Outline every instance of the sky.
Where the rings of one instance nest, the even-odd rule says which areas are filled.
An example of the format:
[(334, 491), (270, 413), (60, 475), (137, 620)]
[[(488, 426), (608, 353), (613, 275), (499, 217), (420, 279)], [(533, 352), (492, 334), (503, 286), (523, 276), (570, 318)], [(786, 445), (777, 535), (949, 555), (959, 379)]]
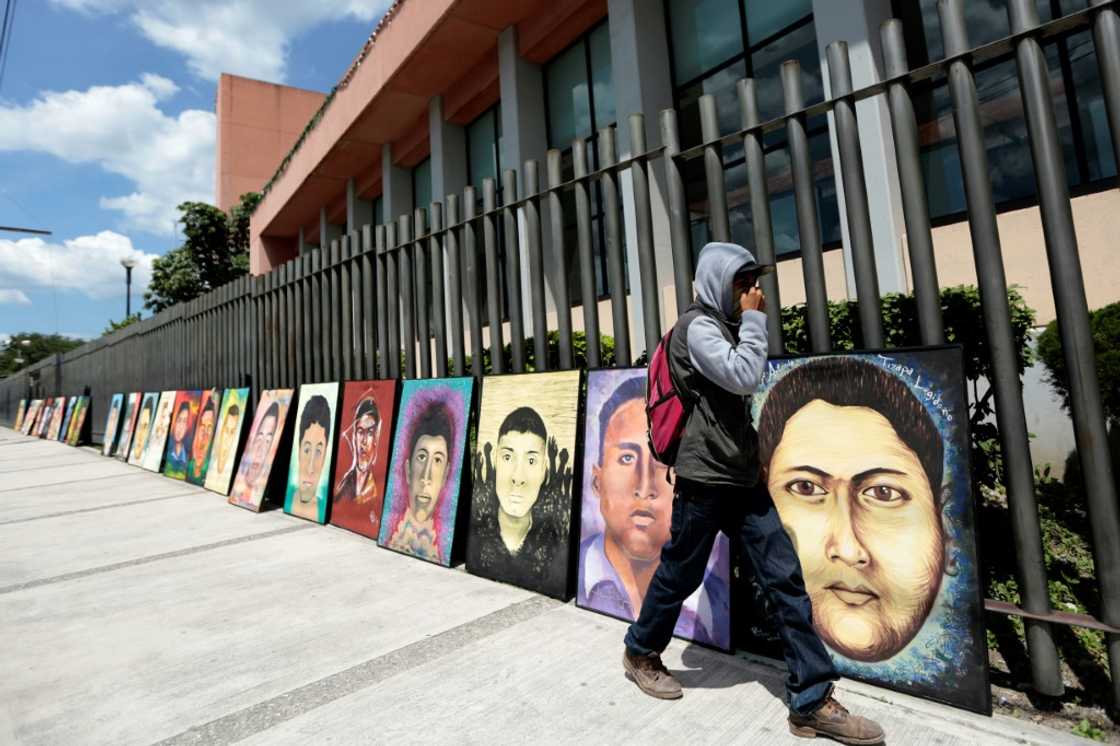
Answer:
[(139, 263), (133, 272), (132, 311), (141, 309), (153, 259), (182, 243), (176, 205), (187, 200), (214, 202), (216, 119), (214, 115), (217, 77), (224, 72), (326, 92), (339, 80), (391, 0), (65, 0), (0, 0), (0, 14), (6, 3), (17, 3), (7, 61), (0, 84), (0, 225), (48, 229), (53, 235), (42, 237), (0, 232), (0, 342), (15, 332), (57, 333), (84, 338), (97, 338), (111, 320), (125, 317), (125, 272), (119, 260), (130, 256)]

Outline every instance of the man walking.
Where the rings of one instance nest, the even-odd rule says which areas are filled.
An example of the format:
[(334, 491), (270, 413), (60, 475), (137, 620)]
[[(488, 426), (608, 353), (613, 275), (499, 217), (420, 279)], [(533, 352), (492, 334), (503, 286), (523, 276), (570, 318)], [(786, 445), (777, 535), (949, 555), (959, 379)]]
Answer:
[(833, 683), (838, 677), (828, 653), (813, 627), (811, 602), (806, 592), (797, 553), (783, 527), (760, 474), (757, 434), (751, 424), (750, 395), (756, 390), (765, 371), (768, 352), (764, 297), (755, 280), (774, 267), (759, 265), (749, 251), (732, 243), (708, 243), (700, 254), (695, 272), (696, 301), (676, 322), (667, 352), (673, 381), (689, 411), (676, 456), (671, 533), (637, 619), (625, 635), (624, 667), (627, 674), (645, 693), (662, 699), (681, 698), (681, 686), (663, 665), (659, 654), (669, 643), (684, 600), (700, 585), (717, 532), (722, 531), (740, 544), (770, 602), (783, 643), (788, 672), (789, 726), (793, 734), (806, 737), (826, 736), (848, 744), (876, 744), (883, 740), (883, 731), (875, 722), (849, 713), (832, 696)]

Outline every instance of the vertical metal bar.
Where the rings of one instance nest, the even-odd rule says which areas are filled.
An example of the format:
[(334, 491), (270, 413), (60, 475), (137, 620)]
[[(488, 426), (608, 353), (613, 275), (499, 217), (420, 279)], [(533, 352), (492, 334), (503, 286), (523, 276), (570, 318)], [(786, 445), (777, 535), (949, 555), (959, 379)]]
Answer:
[[(269, 281), (269, 312), (268, 325), (271, 345), (270, 368), (270, 379), (274, 387), (282, 385), (282, 374), (281, 365), (283, 340), (280, 325), (280, 319), (282, 312), (280, 305), (280, 269), (274, 269), (268, 273)], [(200, 379), (199, 367), (195, 367), (196, 373), (193, 388), (201, 388), (206, 382)], [(196, 345), (199, 338), (196, 319), (195, 328)]]
[(322, 263), (320, 272), (321, 308), (321, 330), (320, 345), (322, 349), (323, 359), (322, 381), (338, 380), (335, 377), (334, 337), (335, 333), (333, 302), (337, 296), (332, 285), (333, 266), (335, 258), (332, 242), (320, 249)]
[(339, 295), (335, 300), (335, 306), (340, 309), (339, 313), (341, 324), (335, 333), (340, 340), (341, 364), (337, 366), (342, 380), (349, 380), (353, 378), (352, 372), (353, 346), (353, 314), (350, 271), (351, 239), (349, 234), (341, 238), (339, 243), (340, 249), (339, 264), (337, 272), (339, 291)]
[(303, 366), (300, 383), (315, 381), (312, 342), (314, 335), (312, 321), (313, 293), (312, 262), (310, 253), (305, 253), (299, 257), (302, 271), (302, 299), (301, 308), (303, 320), (302, 324), (300, 344), (303, 362)]
[(506, 206), (503, 210), (503, 222), (505, 245), (505, 286), (510, 324), (512, 370), (519, 373), (525, 370), (524, 329), (524, 319), (521, 290), (521, 264), (517, 209), (511, 205), (517, 202), (518, 193), (516, 171), (507, 168), (503, 173), (503, 202)]
[(349, 337), (350, 375), (353, 379), (365, 378), (362, 372), (363, 362), (362, 329), (364, 323), (362, 313), (362, 264), (360, 259), (362, 243), (359, 230), (355, 229), (349, 233), (349, 243), (350, 255), (346, 265), (349, 270), (350, 278), (350, 289), (348, 294), (350, 302), (351, 314), (351, 333)]
[[(1071, 412), (1088, 505), (1089, 523), (1093, 534), (1094, 562), (1100, 590), (1102, 621), (1120, 627), (1120, 513), (1097, 374), (1084, 285), (1060, 139), (1058, 133), (1046, 59), (1036, 37), (1022, 35), (1015, 44), (1019, 81), (1024, 105), (1059, 330), (1068, 378)], [(1012, 34), (1023, 33), (1040, 25), (1035, 5), (1021, 0), (1009, 0), (1008, 10)], [(1120, 703), (1120, 635), (1107, 635), (1114, 702)]]
[(438, 202), (432, 202), (430, 208), (431, 232), (429, 246), (433, 284), (433, 312), (435, 347), (434, 375), (439, 378), (446, 377), (448, 372), (448, 360), (445, 298), (446, 294), (443, 257), (444, 250), (441, 242), (443, 235), (443, 216), (442, 205)]
[(479, 287), (479, 275), (478, 256), (474, 224), (476, 205), (475, 189), (471, 186), (464, 188), (463, 207), (464, 218), (462, 225), (462, 276), (465, 281), (464, 299), (467, 305), (468, 322), (470, 326), (471, 364), (472, 375), (480, 377), (484, 374), (481, 309)]
[[(759, 131), (747, 131), (743, 138), (745, 161), (747, 172), (756, 260), (762, 265), (771, 265), (776, 263), (770, 208), (770, 201), (762, 139)], [(780, 311), (781, 307), (780, 294), (776, 271), (759, 277), (759, 285), (766, 297), (770, 312), (766, 314), (768, 349), (771, 356), (785, 353)], [(741, 79), (737, 85), (742, 129), (749, 130), (760, 125), (755, 79)]]
[(683, 178), (677, 157), (681, 150), (677, 122), (677, 112), (673, 109), (663, 109), (660, 115), (661, 138), (664, 149), (664, 166), (666, 178), (667, 201), (674, 274), (674, 285), (677, 315), (683, 314), (692, 302), (692, 287), (693, 273), (688, 209)]
[(310, 381), (319, 382), (326, 380), (323, 375), (322, 334), (322, 299), (321, 284), (322, 248), (313, 248), (309, 254), (310, 266), (310, 295), (309, 299), (310, 311), (310, 325), (308, 329), (307, 345), (310, 349), (312, 366)]
[(463, 321), (463, 284), (461, 276), (462, 261), (459, 248), (458, 224), (459, 220), (458, 195), (450, 194), (446, 196), (447, 204), (447, 220), (446, 235), (449, 314), (449, 320), (452, 355), (452, 371), (455, 376), (465, 376), (464, 326)]
[[(944, 344), (944, 331), (940, 305), (940, 297), (926, 192), (921, 168), (919, 139), (913, 102), (906, 84), (900, 81), (889, 84), (887, 91), (900, 183), (907, 240), (921, 339), (924, 345)], [(888, 78), (900, 77), (908, 71), (902, 23), (899, 19), (889, 19), (881, 25), (881, 37), (885, 70)]]
[(554, 301), (557, 317), (558, 343), (558, 360), (560, 369), (571, 369), (573, 365), (571, 304), (568, 280), (567, 248), (564, 233), (564, 219), (559, 187), (563, 181), (561, 167), (562, 153), (556, 149), (550, 149), (547, 153), (546, 169), (549, 186), (548, 197), (552, 253), (555, 259), (551, 273), (553, 279)]
[(286, 347), (287, 355), (285, 369), (285, 381), (287, 386), (294, 386), (297, 382), (296, 363), (298, 352), (298, 337), (296, 329), (296, 315), (294, 297), (295, 273), (295, 262), (291, 260), (285, 263), (285, 280), (284, 295), (286, 334)]
[(402, 308), (401, 325), (401, 346), (404, 357), (404, 376), (409, 379), (416, 379), (416, 334), (413, 278), (411, 256), (411, 218), (406, 214), (398, 218), (398, 245), (397, 255)]
[(1120, 175), (1120, 18), (1115, 5), (1108, 5), (1112, 0), (1090, 0), (1091, 6), (1101, 6), (1093, 20), (1093, 35), (1103, 96), (1105, 103), (1117, 172)]
[(714, 96), (706, 93), (698, 99), (702, 138), (706, 144), (704, 148), (704, 164), (709, 212), (709, 223), (711, 240), (721, 242), (729, 242), (731, 238), (721, 146), (717, 141), (720, 137), (718, 118)]
[[(992, 365), (997, 418), (1005, 467), (1004, 475), (1019, 573), (1019, 582), (1024, 610), (1037, 613), (1049, 613), (1050, 609), (1034, 485), (1034, 479), (1018, 369), (1018, 356), (1010, 319), (1006, 281), (974, 76), (965, 59), (959, 59), (949, 64), (948, 81), (952, 101), (979, 288)], [(1048, 623), (1024, 618), (1034, 686), (1041, 693), (1057, 696), (1063, 691), (1056, 649)], [(969, 49), (961, 0), (939, 0), (938, 7), (946, 56), (965, 54)]]
[[(294, 309), (294, 333), (296, 342), (295, 347), (295, 380), (297, 384), (301, 384), (306, 380), (304, 348), (305, 332), (305, 309), (303, 288), (304, 282), (303, 278), (304, 266), (303, 256), (293, 258), (294, 277), (293, 289)], [(231, 388), (237, 383), (232, 377), (230, 383)]]
[(387, 368), (389, 378), (401, 378), (401, 355), (402, 349), (400, 323), (400, 293), (398, 289), (397, 250), (396, 225), (391, 221), (385, 225), (385, 267), (388, 314), (387, 320), (388, 340), (387, 355), (388, 363)]
[(599, 160), (601, 169), (600, 186), (603, 201), (604, 221), (606, 232), (605, 250), (607, 262), (607, 272), (612, 308), (612, 323), (615, 340), (615, 364), (623, 366), (630, 365), (632, 360), (629, 331), (629, 321), (625, 290), (625, 275), (623, 265), (623, 234), (621, 228), (617, 175), (613, 167), (617, 162), (614, 129), (609, 127), (600, 130), (598, 136)]
[(495, 221), (496, 199), (496, 188), (494, 179), (486, 177), (483, 181), (483, 216), (482, 220), (485, 276), (486, 280), (486, 304), (492, 371), (497, 374), (505, 373), (501, 309), (499, 297), (500, 293), (497, 248), (497, 238)]
[(647, 149), (646, 145), (644, 115), (632, 114), (629, 120), (631, 149), (634, 160), (630, 169), (634, 197), (639, 273), (641, 280), (642, 308), (646, 355), (651, 357), (661, 337), (661, 326), (659, 297), (660, 291), (653, 245), (653, 233), (648, 171), (648, 165), (643, 156)]
[(806, 297), (806, 315), (811, 351), (815, 353), (828, 352), (831, 347), (821, 241), (812, 171), (812, 166), (804, 115), (798, 114), (803, 108), (803, 100), (800, 63), (794, 59), (782, 63), (781, 74), (786, 115), (791, 115), (787, 120), (787, 135), (792, 174)]
[(548, 337), (546, 307), (544, 290), (542, 234), (540, 221), (538, 164), (534, 159), (524, 162), (523, 179), (526, 201), (524, 207), (528, 252), (531, 308), (533, 324), (534, 352), (534, 369), (539, 372), (549, 370)]
[(364, 379), (374, 378), (377, 374), (375, 370), (375, 362), (377, 351), (375, 339), (377, 318), (374, 311), (375, 303), (375, 286), (374, 269), (376, 265), (376, 257), (374, 253), (374, 225), (367, 224), (361, 228), (361, 254), (360, 261), (362, 278), (361, 285), (362, 331), (362, 360), (360, 376)]
[(416, 208), (414, 215), (414, 245), (411, 249), (414, 253), (412, 265), (415, 277), (417, 316), (417, 334), (419, 346), (419, 368), (420, 378), (431, 378), (431, 335), (428, 270), (426, 243), (426, 211), (422, 208)]
[(375, 280), (376, 288), (377, 342), (377, 377), (383, 379), (392, 377), (389, 361), (390, 340), (389, 323), (390, 304), (387, 281), (388, 276), (386, 250), (386, 225), (378, 225), (375, 230), (375, 254), (374, 259), (377, 267)]
[(884, 348), (884, 343), (879, 290), (866, 184), (854, 102), (845, 97), (852, 93), (852, 81), (847, 42), (837, 41), (828, 45), (826, 50), (833, 102), (833, 113), (840, 160), (839, 169), (842, 180), (860, 323), (864, 347), (875, 349)]
[(595, 278), (591, 216), (589, 194), (591, 180), (588, 176), (586, 144), (580, 139), (572, 144), (573, 168), (575, 182), (573, 188), (576, 216), (577, 238), (577, 260), (580, 272), (580, 292), (587, 353), (587, 364), (590, 369), (602, 367), (599, 314)]
[(342, 310), (340, 301), (341, 293), (340, 283), (341, 259), (341, 246), (345, 241), (344, 237), (330, 241), (330, 289), (329, 298), (331, 326), (330, 330), (331, 366), (329, 376), (331, 381), (338, 381), (342, 376)]

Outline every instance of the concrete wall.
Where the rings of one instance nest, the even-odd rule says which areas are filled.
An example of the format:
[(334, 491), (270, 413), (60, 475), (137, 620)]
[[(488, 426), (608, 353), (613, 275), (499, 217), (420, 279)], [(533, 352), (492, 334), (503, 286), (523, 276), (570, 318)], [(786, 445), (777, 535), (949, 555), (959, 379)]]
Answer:
[(259, 190), (270, 177), (326, 96), (322, 93), (259, 81), (223, 73), (218, 83), (217, 96), (216, 200), (219, 208), (226, 211), (246, 192)]

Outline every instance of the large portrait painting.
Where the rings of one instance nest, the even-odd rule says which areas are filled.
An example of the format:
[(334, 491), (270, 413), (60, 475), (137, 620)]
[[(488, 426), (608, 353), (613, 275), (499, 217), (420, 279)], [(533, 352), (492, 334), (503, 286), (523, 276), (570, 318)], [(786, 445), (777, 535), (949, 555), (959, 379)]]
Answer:
[(128, 455), (136, 420), (138, 416), (143, 392), (134, 392), (128, 394), (124, 411), (121, 422), (121, 432), (113, 453), (116, 458), (123, 460), (127, 460)]
[(82, 395), (78, 399), (75, 409), (69, 428), (66, 441), (69, 445), (74, 446), (79, 445), (82, 439), (90, 401), (90, 397)]
[(189, 483), (202, 486), (205, 480), (218, 419), (218, 412), (222, 396), (220, 388), (202, 391), (196, 422), (191, 436), (190, 453), (187, 468), (186, 479)]
[(569, 598), (569, 564), (571, 557), (574, 467), (577, 443), (581, 370), (488, 377), (482, 382), (476, 442), (472, 460), (473, 487), (466, 564), (470, 573), (518, 586), (560, 599)]
[(393, 380), (350, 381), (343, 385), (335, 463), (335, 474), (329, 522), (376, 540), (380, 529), (396, 403), (397, 382)]
[(111, 399), (103, 437), (102, 454), (106, 456), (111, 455), (116, 444), (124, 398), (124, 394), (114, 394)]
[(445, 566), (450, 566), (467, 438), (467, 431), (473, 393), (473, 377), (409, 380), (403, 384), (387, 489), (378, 541), (382, 546)]
[(764, 382), (752, 402), (765, 478), (777, 510), (798, 551), (807, 590), (812, 600), (814, 625), (843, 675), (981, 712), (991, 711), (968, 448), (967, 416), (961, 349), (952, 346), (876, 353), (842, 354), (771, 360)]
[(198, 416), (202, 390), (185, 390), (178, 392), (172, 410), (171, 426), (168, 433), (163, 473), (170, 478), (185, 480), (191, 450), (192, 436)]
[(30, 434), (35, 423), (40, 413), (43, 402), (40, 400), (31, 400), (28, 405), (26, 411), (18, 429), (22, 434), (26, 435)]
[(143, 396), (137, 418), (127, 461), (130, 465), (140, 466), (144, 452), (152, 432), (152, 426), (155, 419), (159, 396), (159, 392), (147, 392)]
[(151, 433), (145, 446), (141, 459), (141, 468), (158, 473), (161, 469), (168, 435), (170, 429), (173, 409), (179, 392), (174, 390), (161, 392), (153, 421)]
[(300, 388), (284, 505), (286, 513), (322, 524), (327, 521), (331, 467), (334, 448), (335, 427), (339, 384), (335, 383), (304, 384)]
[(249, 391), (248, 387), (225, 390), (221, 403), (216, 435), (212, 446), (204, 484), (205, 488), (223, 495), (228, 495), (246, 419)]
[(58, 398), (50, 398), (46, 400), (44, 411), (40, 416), (38, 425), (36, 427), (36, 435), (40, 438), (46, 438), (53, 423), (54, 416), (59, 406), (61, 400)]
[[(583, 495), (581, 503), (576, 605), (632, 622), (636, 618), (660, 561), (661, 549), (670, 540), (673, 493), (666, 467), (655, 460), (649, 451), (645, 405), (647, 371), (643, 367), (591, 371), (588, 375), (582, 474)], [(726, 650), (730, 648), (730, 543), (721, 532), (713, 545), (702, 584), (685, 602), (673, 632), (679, 637)]]
[(290, 389), (264, 390), (258, 404), (246, 447), (239, 464), (229, 499), (229, 503), (255, 511), (261, 511), (273, 463), (282, 438), (288, 412), (294, 392)]

